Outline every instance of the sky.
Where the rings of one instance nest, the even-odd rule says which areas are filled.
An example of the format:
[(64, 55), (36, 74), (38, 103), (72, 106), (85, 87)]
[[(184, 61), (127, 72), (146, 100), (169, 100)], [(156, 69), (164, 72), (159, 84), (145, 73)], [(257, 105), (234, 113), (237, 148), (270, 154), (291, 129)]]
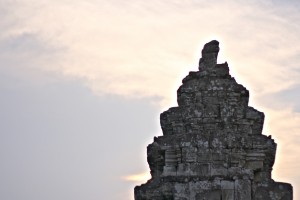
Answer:
[(219, 0), (213, 2), (198, 0), (143, 1), (137, 0), (120, 1), (88, 0), (0, 0), (0, 143), (0, 199), (7, 200), (100, 200), (133, 200), (133, 187), (145, 182), (150, 176), (146, 159), (146, 145), (152, 142), (154, 136), (162, 135), (159, 123), (159, 114), (170, 107), (176, 106), (176, 91), (189, 71), (196, 71), (203, 45), (216, 38), (220, 43), (219, 63), (228, 62), (231, 75), (250, 91), (250, 105), (265, 113), (265, 124), (263, 134), (272, 136), (277, 143), (277, 154), (272, 177), (277, 181), (292, 183), (294, 188), (294, 199), (299, 199), (300, 175), (300, 136), (300, 23), (300, 4), (295, 0), (267, 0), (263, 1)]

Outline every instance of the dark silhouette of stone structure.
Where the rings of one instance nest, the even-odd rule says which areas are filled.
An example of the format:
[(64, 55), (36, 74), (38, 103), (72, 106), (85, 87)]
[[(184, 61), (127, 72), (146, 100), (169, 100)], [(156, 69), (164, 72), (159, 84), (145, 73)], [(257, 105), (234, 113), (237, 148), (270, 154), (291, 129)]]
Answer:
[(249, 92), (246, 88), (239, 84), (231, 77), (227, 63), (217, 65), (217, 57), (219, 50), (219, 42), (214, 40), (206, 44), (202, 51), (202, 57), (199, 62), (199, 71), (190, 73), (183, 80), (177, 92), (178, 107), (173, 107), (162, 113), (160, 119), (163, 136), (153, 138), (154, 142), (147, 147), (147, 157), (151, 172), (152, 178), (145, 184), (135, 187), (135, 200), (293, 200), (293, 190), (291, 184), (276, 182), (270, 177), (275, 158), (276, 144), (273, 139), (262, 134), (264, 119), (264, 113), (260, 112), (253, 108), (248, 106)]

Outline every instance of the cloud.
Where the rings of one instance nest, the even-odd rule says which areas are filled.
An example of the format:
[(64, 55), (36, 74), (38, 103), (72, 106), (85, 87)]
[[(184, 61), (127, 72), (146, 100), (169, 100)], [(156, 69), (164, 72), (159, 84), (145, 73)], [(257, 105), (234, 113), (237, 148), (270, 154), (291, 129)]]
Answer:
[[(150, 142), (154, 134), (159, 132), (157, 115), (158, 109), (149, 103), (149, 99), (130, 100), (114, 95), (96, 96), (78, 82), (61, 80), (54, 83), (36, 86), (21, 80), (18, 87), (9, 88), (3, 84), (0, 78), (0, 96), (1, 102), (0, 107), (1, 111), (0, 116), (1, 123), (0, 132), (0, 157), (1, 161), (0, 172), (0, 199), (12, 199), (33, 200), (42, 199), (46, 200), (61, 199), (86, 199), (90, 200), (99, 199), (129, 199), (128, 191), (132, 192), (133, 183), (119, 179), (126, 174), (132, 174), (137, 171), (143, 171), (146, 167), (146, 144)], [(7, 80), (11, 78), (10, 74), (6, 74)], [(127, 161), (137, 161), (133, 163)], [(15, 78), (9, 81), (13, 82)], [(127, 195), (122, 197), (123, 193)]]
[[(297, 38), (300, 31), (299, 25), (289, 22), (290, 18), (294, 20), (299, 18), (292, 6), (281, 8), (271, 2), (265, 3), (245, 3), (230, 1), (212, 4), (202, 1), (175, 1), (171, 3), (156, 1), (149, 3), (144, 3), (133, 0), (126, 3), (117, 1), (79, 1), (70, 3), (70, 1), (25, 1), (19, 0), (6, 7), (5, 18), (6, 28), (1, 35), (1, 41), (13, 40), (18, 41), (26, 35), (31, 35), (46, 48), (57, 49), (58, 54), (52, 52), (48, 54), (48, 59), (43, 60), (36, 66), (37, 70), (50, 71), (81, 80), (86, 85), (97, 94), (117, 94), (131, 97), (158, 96), (165, 94), (164, 98), (169, 102), (176, 102), (168, 97), (173, 95), (183, 76), (190, 70), (197, 70), (197, 64), (203, 44), (209, 40), (217, 38), (221, 41), (222, 60), (228, 60), (233, 72), (240, 80), (245, 81), (256, 95), (263, 93), (283, 90), (297, 83), (299, 75), (290, 66), (296, 61), (300, 59), (295, 56), (300, 51)], [(39, 59), (40, 54), (36, 51), (28, 59), (32, 60)], [(292, 11), (288, 17), (284, 14), (290, 10)]]
[(150, 172), (149, 174), (149, 170), (148, 172), (144, 172), (142, 173), (129, 175), (122, 177), (123, 180), (130, 181), (137, 183), (143, 183), (150, 179), (151, 177)]

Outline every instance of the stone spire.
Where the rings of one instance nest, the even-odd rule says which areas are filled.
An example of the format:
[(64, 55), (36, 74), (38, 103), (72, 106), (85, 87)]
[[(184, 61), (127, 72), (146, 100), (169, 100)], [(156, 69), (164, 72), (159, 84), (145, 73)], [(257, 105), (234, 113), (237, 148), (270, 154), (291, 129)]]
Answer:
[(200, 58), (199, 63), (199, 70), (204, 69), (215, 67), (217, 63), (217, 58), (219, 50), (219, 42), (215, 40), (212, 41), (204, 45), (204, 47), (202, 51), (202, 58)]
[(293, 194), (292, 186), (287, 183), (280, 183), (273, 180), (271, 174), (276, 152), (276, 144), (273, 139), (262, 134), (264, 118), (264, 113), (248, 106), (249, 92), (245, 87), (239, 84), (231, 77), (227, 63), (217, 65), (217, 57), (219, 50), (219, 42), (214, 40), (204, 46), (199, 64), (199, 71), (191, 72), (183, 80), (177, 92), (178, 107), (173, 107), (160, 114), (160, 120), (163, 136), (153, 138), (154, 142), (147, 147), (147, 157), (152, 177), (146, 184), (135, 187), (135, 200), (292, 200)]

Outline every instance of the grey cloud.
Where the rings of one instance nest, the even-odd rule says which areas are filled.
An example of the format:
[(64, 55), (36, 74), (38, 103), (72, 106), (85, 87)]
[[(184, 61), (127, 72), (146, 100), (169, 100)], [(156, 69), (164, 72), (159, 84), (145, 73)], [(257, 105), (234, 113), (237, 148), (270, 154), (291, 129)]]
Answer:
[(5, 38), (0, 39), (0, 54), (4, 54), (7, 55), (9, 54), (17, 56), (20, 54), (29, 54), (37, 56), (36, 58), (38, 59), (38, 57), (46, 53), (57, 53), (58, 49), (50, 46), (42, 41), (39, 40), (37, 35), (32, 33), (23, 33), (21, 34)]
[(287, 106), (292, 108), (294, 112), (299, 113), (300, 113), (300, 101), (299, 103), (300, 95), (300, 85), (298, 84), (286, 90), (281, 91), (273, 94), (266, 95), (262, 95), (259, 99), (258, 103), (263, 106), (275, 109), (283, 109), (287, 108)]
[(130, 189), (129, 183), (121, 181), (121, 176), (144, 170), (143, 163), (135, 161), (142, 160), (146, 152), (138, 153), (152, 137), (158, 128), (157, 116), (159, 111), (150, 103), (151, 99), (130, 100), (115, 96), (107, 96), (97, 97), (92, 95), (87, 88), (81, 86), (74, 82), (58, 82), (41, 87), (32, 87), (25, 84), (21, 87), (8, 90), (0, 86), (0, 118), (1, 122), (0, 141), (0, 157), (1, 161), (0, 172), (0, 199), (18, 200), (59, 199), (63, 200), (68, 199), (80, 200), (105, 199), (110, 200), (118, 198), (113, 195), (123, 193)]

